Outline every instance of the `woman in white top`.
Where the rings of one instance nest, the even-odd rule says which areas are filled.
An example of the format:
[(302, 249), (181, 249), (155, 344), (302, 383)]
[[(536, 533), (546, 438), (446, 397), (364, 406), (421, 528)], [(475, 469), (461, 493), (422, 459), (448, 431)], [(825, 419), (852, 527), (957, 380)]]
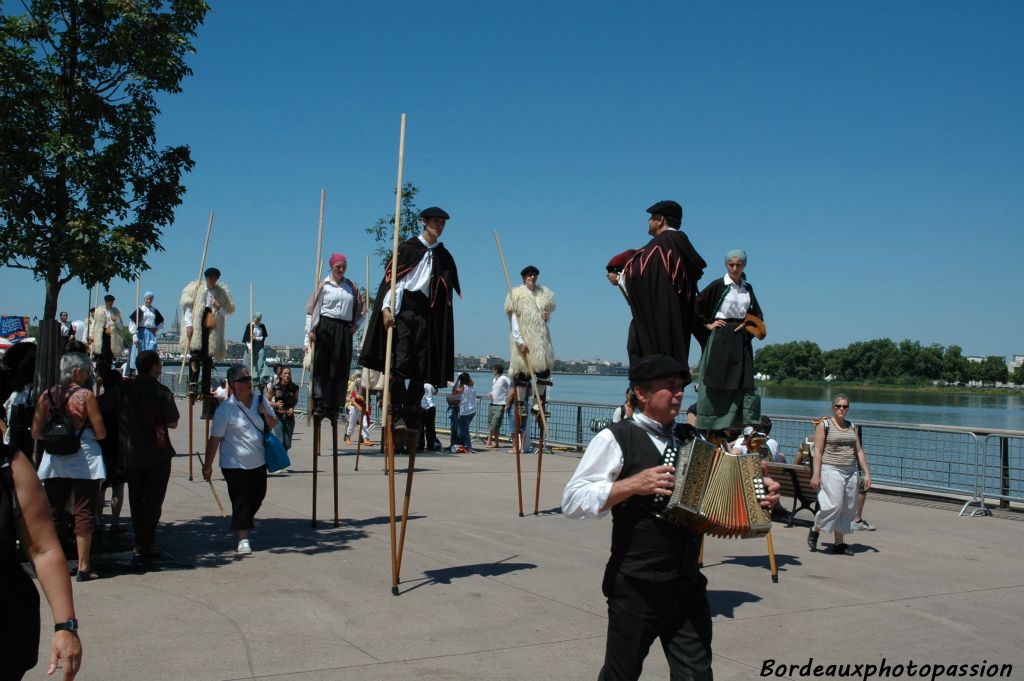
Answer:
[(254, 396), (252, 379), (247, 367), (237, 365), (228, 370), (228, 383), (232, 392), (214, 413), (202, 471), (205, 480), (211, 480), (213, 462), (219, 451), (221, 471), (227, 483), (232, 509), (231, 529), (236, 532), (238, 539), (237, 551), (241, 554), (251, 554), (252, 550), (248, 537), (254, 525), (254, 517), (266, 496), (267, 482), (267, 470), (263, 440), (264, 428), (274, 428), (276, 421), (272, 408), (261, 396)]
[(315, 414), (335, 418), (345, 402), (349, 373), (352, 357), (353, 337), (366, 315), (366, 306), (358, 286), (344, 276), (347, 268), (347, 259), (343, 254), (333, 253), (329, 260), (331, 272), (316, 288), (306, 306), (306, 323), (307, 343), (313, 343), (313, 365), (305, 367), (312, 372), (313, 409)]
[(106, 431), (98, 403), (91, 390), (85, 387), (92, 377), (91, 361), (86, 353), (70, 352), (60, 357), (60, 384), (44, 392), (37, 401), (32, 426), (32, 438), (42, 439), (50, 418), (51, 404), (62, 410), (70, 417), (75, 433), (79, 434), (80, 448), (74, 454), (57, 456), (45, 451), (37, 474), (43, 483), (55, 521), (73, 492), (75, 500), (74, 517), (78, 561), (77, 582), (89, 581), (100, 577), (91, 567), (91, 544), (97, 520), (94, 508), (102, 482), (107, 476), (99, 440), (106, 438)]
[(477, 396), (475, 386), (471, 376), (464, 371), (459, 377), (458, 381), (462, 387), (459, 405), (459, 434), (461, 438), (460, 444), (466, 448), (469, 452), (473, 452), (471, 438), (470, 425), (476, 415), (477, 405)]

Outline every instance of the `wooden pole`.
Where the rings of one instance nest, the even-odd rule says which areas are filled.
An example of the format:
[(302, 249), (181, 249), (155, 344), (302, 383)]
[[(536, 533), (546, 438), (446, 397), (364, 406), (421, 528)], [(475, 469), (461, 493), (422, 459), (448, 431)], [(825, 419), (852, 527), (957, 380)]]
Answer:
[[(399, 154), (395, 204), (393, 245), (390, 269), (390, 299), (394, 305), (397, 281), (397, 254), (401, 224), (401, 207), (406, 119), (406, 113), (401, 114)], [(389, 431), (386, 449), (386, 457), (388, 470), (389, 498), (390, 539), (392, 575), (392, 595), (398, 595), (399, 567), (397, 548), (395, 506), (394, 439)], [(387, 328), (385, 359), (384, 386), (381, 415), (382, 427), (390, 431), (394, 419), (389, 412), (390, 404), (390, 388), (393, 334), (394, 324)], [(403, 530), (408, 518), (403, 517)]]
[(253, 374), (254, 360), (254, 345), (253, 341), (254, 331), (253, 304), (253, 284), (250, 280), (249, 285), (249, 360), (250, 375), (254, 389), (256, 384), (256, 378)]
[[(369, 372), (367, 369), (364, 390), (364, 406), (361, 419), (366, 418), (367, 430), (369, 433), (369, 413), (370, 405)], [(362, 421), (358, 424), (357, 431), (357, 452), (354, 471), (358, 471), (362, 440)], [(369, 301), (369, 286), (370, 276), (369, 265), (370, 261), (369, 256), (366, 256), (365, 263), (366, 273), (364, 301)], [(364, 326), (364, 333), (360, 346), (365, 341), (366, 331)], [(359, 314), (357, 309), (356, 314)]]
[[(192, 306), (194, 310), (196, 300), (201, 291), (203, 279), (203, 273), (205, 266), (205, 261), (214, 218), (214, 211), (211, 210), (208, 223), (208, 227), (206, 232), (197, 279), (198, 284), (192, 302)], [(186, 362), (190, 354), (188, 350), (190, 343), (186, 345), (186, 350), (183, 354), (181, 366), (179, 373), (178, 383), (180, 384), (183, 379), (184, 370)], [(197, 321), (193, 319), (193, 325)], [(200, 325), (203, 320), (199, 320)]]
[[(321, 188), (316, 255), (316, 260), (314, 270), (314, 293), (320, 284), (322, 269), (322, 240), (326, 190)], [(310, 425), (313, 406), (313, 400), (312, 387), (315, 355), (314, 340), (310, 338), (307, 351), (309, 356), (310, 376), (310, 384), (308, 388), (307, 412), (306, 417), (308, 427)], [(300, 380), (300, 393), (305, 380), (306, 369), (304, 360), (302, 374)]]
[[(542, 428), (541, 438), (538, 444), (537, 478), (535, 500), (535, 515), (539, 514), (539, 498), (543, 449), (543, 436), (547, 429), (546, 417), (544, 411), (544, 405), (541, 403), (537, 411)], [(506, 282), (509, 295), (512, 295), (512, 286), (498, 233), (495, 229), (494, 235)], [(539, 394), (537, 386), (537, 381), (526, 354), (519, 350), (529, 374), (535, 401), (539, 401)]]

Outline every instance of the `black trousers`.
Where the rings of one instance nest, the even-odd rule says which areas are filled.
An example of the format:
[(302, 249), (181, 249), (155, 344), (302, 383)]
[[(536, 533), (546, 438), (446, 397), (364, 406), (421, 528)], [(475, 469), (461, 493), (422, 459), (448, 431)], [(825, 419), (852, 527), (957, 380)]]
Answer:
[(211, 390), (212, 371), (213, 363), (209, 350), (209, 341), (211, 330), (205, 326), (206, 313), (212, 311), (205, 307), (199, 325), (201, 344), (199, 349), (192, 350), (190, 354), (189, 373), (190, 390), (194, 390), (197, 383), (198, 394), (202, 396), (208, 396)]
[(261, 506), (267, 492), (267, 467), (264, 465), (254, 469), (226, 468), (221, 469), (227, 483), (232, 509), (231, 530), (248, 530), (253, 528), (255, 515)]
[(419, 451), (429, 451), (434, 447), (435, 443), (439, 443), (437, 439), (435, 422), (436, 418), (436, 407), (432, 407), (423, 413), (422, 424), (419, 437)]
[(700, 576), (697, 581), (649, 582), (634, 579), (618, 573), (605, 584), (609, 618), (605, 663), (599, 675), (599, 681), (637, 680), (642, 673), (643, 663), (654, 640), (659, 638), (669, 665), (671, 681), (712, 681), (712, 626), (704, 579)]
[(149, 468), (129, 469), (126, 474), (131, 515), (136, 546), (144, 551), (152, 548), (155, 543), (156, 528), (159, 522), (171, 471), (171, 459), (163, 463)]

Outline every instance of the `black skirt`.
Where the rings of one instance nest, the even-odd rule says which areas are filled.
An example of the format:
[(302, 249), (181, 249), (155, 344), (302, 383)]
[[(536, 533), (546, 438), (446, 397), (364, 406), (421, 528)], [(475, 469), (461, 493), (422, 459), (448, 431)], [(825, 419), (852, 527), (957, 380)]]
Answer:
[(353, 347), (351, 322), (321, 316), (316, 332), (316, 340), (313, 371), (313, 395), (319, 408), (331, 410), (338, 410), (344, 404), (348, 383)]
[(736, 327), (743, 320), (726, 320), (725, 326), (714, 331), (705, 348), (701, 363), (701, 385), (717, 389), (736, 390), (751, 390), (754, 385), (754, 367), (751, 335), (745, 331), (735, 332)]

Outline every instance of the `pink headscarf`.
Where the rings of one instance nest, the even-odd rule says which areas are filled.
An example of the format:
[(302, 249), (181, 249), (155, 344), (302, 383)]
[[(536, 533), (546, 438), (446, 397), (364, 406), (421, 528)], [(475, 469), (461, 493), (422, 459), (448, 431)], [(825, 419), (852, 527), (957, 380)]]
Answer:
[(332, 269), (334, 265), (339, 262), (345, 263), (347, 266), (347, 260), (346, 256), (340, 253), (333, 253), (329, 260), (329, 264)]

